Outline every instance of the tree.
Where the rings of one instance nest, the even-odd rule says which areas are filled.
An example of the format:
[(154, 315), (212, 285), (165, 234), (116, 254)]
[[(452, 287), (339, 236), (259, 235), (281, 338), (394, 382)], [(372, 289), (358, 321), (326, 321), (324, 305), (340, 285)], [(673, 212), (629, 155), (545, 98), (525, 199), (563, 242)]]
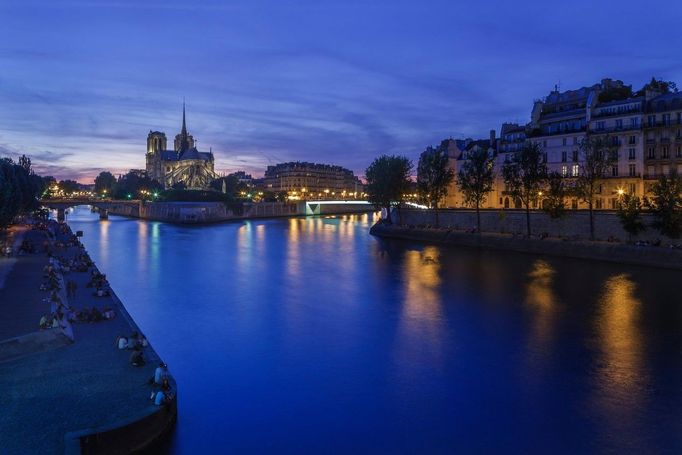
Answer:
[(438, 206), (441, 200), (446, 197), (449, 187), (453, 181), (454, 177), (454, 171), (448, 166), (449, 158), (447, 149), (444, 143), (436, 149), (430, 146), (420, 155), (417, 172), (417, 186), (420, 194), (429, 207), (434, 208), (436, 219), (436, 225), (439, 225), (438, 214)]
[(526, 215), (527, 235), (530, 239), (531, 234), (530, 217), (530, 208), (532, 203), (537, 203), (539, 197), (547, 178), (547, 170), (544, 153), (538, 144), (534, 142), (529, 142), (524, 145), (522, 149), (514, 154), (510, 161), (503, 164), (503, 177), (509, 193), (512, 197), (520, 200), (525, 207)]
[(546, 183), (546, 192), (542, 209), (553, 219), (558, 219), (564, 215), (566, 208), (565, 198), (568, 192), (563, 178), (561, 174), (555, 171), (548, 174)]
[(126, 174), (125, 174), (118, 179), (114, 188), (114, 197), (117, 199), (136, 199), (140, 196), (140, 192), (143, 190), (151, 192), (158, 192), (163, 190), (163, 188), (157, 181), (150, 178), (146, 171), (132, 170)]
[(661, 176), (652, 188), (652, 197), (648, 204), (652, 211), (655, 219), (653, 226), (662, 234), (671, 238), (679, 238), (682, 231), (682, 178), (673, 170), (669, 176)]
[(623, 228), (629, 235), (630, 239), (646, 229), (646, 227), (642, 219), (642, 203), (639, 197), (625, 193), (619, 201), (617, 214)]
[(21, 203), (21, 199), (15, 176), (15, 166), (12, 160), (8, 158), (0, 159), (0, 228), (5, 229), (19, 212)]
[(601, 183), (607, 176), (617, 161), (618, 145), (617, 138), (607, 135), (602, 136), (586, 137), (579, 144), (580, 156), (579, 174), (575, 183), (575, 193), (582, 201), (588, 204), (590, 229), (590, 239), (594, 241), (594, 218), (593, 209), (595, 197), (601, 190)]
[(494, 178), (493, 163), (492, 157), (490, 157), (487, 149), (479, 148), (471, 152), (457, 175), (457, 183), (464, 197), (465, 204), (476, 209), (477, 223), (477, 232), (481, 233), (480, 212), (480, 207), (485, 201), (488, 193), (492, 191)]
[(400, 203), (404, 199), (404, 194), (408, 192), (410, 184), (410, 175), (413, 165), (407, 157), (382, 155), (374, 160), (366, 170), (365, 174), (367, 182), (367, 189), (368, 199), (375, 207), (387, 209), (387, 222), (392, 224), (391, 213), (391, 207)]
[(62, 191), (66, 195), (79, 191), (81, 187), (79, 183), (73, 180), (67, 179), (59, 182), (59, 186)]
[(675, 82), (671, 81), (664, 81), (661, 79), (655, 79), (655, 77), (652, 77), (650, 82), (644, 85), (639, 91), (635, 93), (635, 96), (645, 96), (647, 90), (650, 90), (658, 92), (662, 94), (666, 94), (672, 92), (677, 93), (678, 89)]
[(103, 171), (96, 177), (94, 181), (95, 185), (95, 192), (99, 194), (103, 194), (108, 193), (109, 195), (113, 194), (114, 187), (116, 183), (116, 179), (112, 173), (107, 171)]

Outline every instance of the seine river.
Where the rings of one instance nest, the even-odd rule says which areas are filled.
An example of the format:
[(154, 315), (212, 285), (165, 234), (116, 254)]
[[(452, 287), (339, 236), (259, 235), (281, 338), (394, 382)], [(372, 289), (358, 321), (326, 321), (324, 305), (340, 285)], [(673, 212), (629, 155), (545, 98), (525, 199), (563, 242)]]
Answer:
[(83, 242), (128, 309), (175, 375), (179, 386), (179, 420), (168, 451), (179, 454), (276, 451), (306, 453), (483, 453), (682, 453), (682, 273), (579, 260), (382, 241), (367, 234), (375, 215), (282, 219), (187, 227), (114, 217), (102, 223), (83, 206), (67, 217), (74, 230), (84, 230)]

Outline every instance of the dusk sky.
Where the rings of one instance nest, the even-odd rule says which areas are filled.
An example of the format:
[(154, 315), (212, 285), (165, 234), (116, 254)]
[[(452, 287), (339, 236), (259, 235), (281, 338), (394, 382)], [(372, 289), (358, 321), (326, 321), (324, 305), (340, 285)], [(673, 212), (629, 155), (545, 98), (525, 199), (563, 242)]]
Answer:
[(528, 122), (533, 100), (546, 96), (556, 83), (565, 90), (593, 84), (605, 77), (620, 79), (638, 89), (652, 76), (682, 83), (681, 34), (682, 5), (672, 1), (660, 7), (640, 2), (456, 1), (223, 1), (179, 2), (174, 0), (66, 1), (0, 0), (0, 157), (28, 153), (40, 173), (89, 183), (100, 170), (109, 169), (117, 173), (144, 167), (145, 139), (150, 129), (164, 131), (170, 142), (180, 129), (183, 96), (187, 103), (188, 128), (202, 152), (213, 148), (218, 173), (242, 170), (261, 176), (267, 164), (295, 160), (340, 164), (363, 176), (366, 166), (380, 153), (405, 154), (416, 161), (422, 149), (445, 138), (483, 137), (506, 121)]

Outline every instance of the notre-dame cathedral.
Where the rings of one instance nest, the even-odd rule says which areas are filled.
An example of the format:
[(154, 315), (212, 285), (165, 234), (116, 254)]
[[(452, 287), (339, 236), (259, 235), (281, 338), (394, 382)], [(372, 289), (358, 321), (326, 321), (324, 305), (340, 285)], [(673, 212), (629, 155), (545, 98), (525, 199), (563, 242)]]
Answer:
[(147, 138), (146, 169), (149, 176), (162, 184), (167, 189), (179, 183), (183, 183), (187, 189), (208, 189), (211, 182), (217, 177), (214, 171), (214, 158), (212, 152), (199, 152), (196, 147), (194, 137), (187, 132), (185, 116), (185, 107), (183, 102), (183, 115), (181, 132), (175, 136), (174, 150), (167, 150), (167, 141), (165, 133), (157, 131), (150, 131)]

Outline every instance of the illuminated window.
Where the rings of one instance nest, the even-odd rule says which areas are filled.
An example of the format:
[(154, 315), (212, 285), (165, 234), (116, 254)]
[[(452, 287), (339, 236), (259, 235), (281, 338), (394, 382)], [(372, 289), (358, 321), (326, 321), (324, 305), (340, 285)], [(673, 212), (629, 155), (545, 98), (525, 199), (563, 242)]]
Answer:
[(575, 164), (572, 167), (572, 175), (573, 177), (577, 177), (579, 174), (579, 165)]

